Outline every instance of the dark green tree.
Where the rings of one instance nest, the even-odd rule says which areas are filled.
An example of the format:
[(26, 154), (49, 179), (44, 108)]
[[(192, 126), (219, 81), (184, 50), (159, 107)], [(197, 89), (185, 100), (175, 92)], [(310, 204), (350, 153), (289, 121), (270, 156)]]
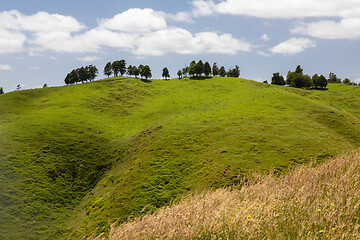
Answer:
[(336, 74), (335, 74), (331, 72), (330, 71), (328, 82), (331, 83), (341, 83), (341, 79), (339, 78), (337, 78)]
[(319, 87), (324, 88), (327, 86), (328, 82), (325, 76), (321, 75), (319, 78), (319, 82), (318, 83)]
[(78, 74), (79, 80), (80, 81), (83, 83), (87, 81), (88, 81), (89, 77), (89, 72), (85, 69), (87, 68), (82, 67), (77, 70)]
[(88, 71), (88, 79), (89, 81), (93, 81), (97, 76), (98, 74), (98, 70), (96, 66), (90, 65), (88, 67), (87, 65), (85, 69)]
[(126, 61), (124, 60), (120, 60), (119, 63), (119, 71), (121, 76), (123, 76), (126, 72)]
[(180, 70), (178, 70), (177, 74), (179, 79), (181, 79), (182, 75), (182, 71)]
[(0, 87), (0, 95), (3, 94), (4, 94), (4, 92), (3, 87)]
[(43, 86), (43, 88), (48, 88), (48, 85), (45, 83)]
[(108, 79), (109, 77), (113, 72), (112, 71), (112, 63), (110, 62), (108, 62), (104, 68), (104, 75), (107, 75)]
[(319, 74), (314, 74), (312, 77), (312, 81), (314, 88), (317, 88), (321, 85), (319, 85), (320, 80), (320, 76), (317, 75)]
[(114, 61), (111, 66), (111, 68), (114, 74), (114, 77), (117, 77), (119, 72), (120, 72), (120, 70), (121, 66), (120, 61)]
[(224, 66), (221, 66), (219, 70), (219, 76), (224, 77), (226, 76), (226, 71)]
[(282, 75), (281, 77), (279, 72), (275, 73), (273, 73), (273, 78), (272, 76), (271, 84), (280, 85), (284, 85), (286, 84), (283, 76)]
[(144, 65), (146, 66), (143, 66), (140, 72), (140, 75), (146, 79), (147, 81), (147, 79), (152, 77), (151, 70), (149, 66), (148, 65)]
[(217, 67), (217, 63), (215, 63), (217, 62), (213, 63), (212, 72), (213, 76), (218, 76), (219, 74), (219, 68)]
[(167, 80), (165, 79), (170, 78), (170, 77), (169, 71), (166, 66), (164, 69), (163, 67), (162, 77), (166, 78), (164, 79)]
[(138, 76), (140, 75), (140, 71), (138, 67), (134, 66), (133, 69), (133, 74), (135, 77), (136, 79), (137, 77)]
[(206, 75), (204, 76), (209, 76), (211, 73), (211, 68), (210, 64), (206, 61), (204, 64), (203, 69), (203, 73)]
[(134, 67), (131, 65), (130, 64), (127, 68), (127, 74), (131, 77), (133, 74), (134, 76)]
[(196, 75), (196, 65), (197, 65), (195, 61), (193, 60), (190, 64), (189, 71), (189, 75), (193, 77)]
[(235, 68), (233, 68), (229, 69), (227, 73), (225, 74), (229, 77), (239, 77), (240, 73), (239, 67), (240, 66), (236, 65)]
[(21, 89), (21, 85), (19, 83), (16, 88), (17, 92), (18, 91)]
[(300, 65), (298, 65), (295, 71), (295, 73), (301, 73), (302, 75), (303, 71), (303, 70)]
[(196, 68), (196, 74), (197, 76), (201, 76), (204, 72), (204, 65), (202, 61), (203, 60), (199, 60), (199, 61), (196, 65), (195, 70)]
[(347, 78), (346, 77), (343, 81), (344, 84), (350, 85), (351, 83), (351, 81)]

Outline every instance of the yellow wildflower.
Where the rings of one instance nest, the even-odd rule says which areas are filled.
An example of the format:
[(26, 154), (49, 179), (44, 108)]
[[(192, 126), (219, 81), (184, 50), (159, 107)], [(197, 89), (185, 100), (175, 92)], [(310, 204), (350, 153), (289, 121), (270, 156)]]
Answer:
[(333, 226), (332, 230), (336, 230), (335, 226), (334, 228)]
[(250, 218), (251, 216), (252, 215), (247, 215), (247, 218)]
[(321, 209), (317, 209), (318, 212), (321, 212)]
[(325, 232), (324, 231), (324, 230), (320, 230), (319, 233)]
[(336, 206), (333, 204), (331, 204), (331, 206)]

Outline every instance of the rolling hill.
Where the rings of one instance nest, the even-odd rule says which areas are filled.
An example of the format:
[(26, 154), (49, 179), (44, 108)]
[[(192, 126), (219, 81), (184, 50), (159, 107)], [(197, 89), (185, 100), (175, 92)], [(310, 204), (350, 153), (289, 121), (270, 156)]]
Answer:
[(274, 169), (275, 173), (286, 172), (289, 167), (309, 162), (314, 159), (318, 161), (360, 147), (360, 87), (330, 84), (327, 91), (307, 90), (269, 85), (243, 79), (215, 77), (201, 80), (181, 79), (144, 81), (130, 78), (111, 78), (85, 84), (52, 88), (12, 92), (0, 96), (0, 226), (0, 239), (79, 239), (84, 236), (109, 230), (111, 223), (149, 212), (168, 204), (190, 192), (236, 184), (253, 169), (264, 172)]

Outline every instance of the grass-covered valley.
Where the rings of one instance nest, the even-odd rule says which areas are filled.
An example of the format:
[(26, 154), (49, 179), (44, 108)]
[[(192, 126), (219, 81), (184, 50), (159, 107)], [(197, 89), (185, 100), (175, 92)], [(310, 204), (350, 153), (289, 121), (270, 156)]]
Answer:
[(122, 222), (132, 217), (151, 212), (190, 193), (236, 184), (252, 170), (267, 172), (272, 169), (277, 173), (287, 172), (288, 168), (315, 160), (321, 162), (331, 156), (359, 148), (360, 144), (360, 87), (329, 83), (327, 90), (308, 90), (277, 86), (236, 78), (213, 77), (197, 80), (185, 78), (181, 79), (143, 81), (131, 78), (111, 78), (79, 85), (11, 92), (0, 96), (0, 230), (0, 239), (77, 239), (109, 230), (111, 224), (116, 221)]

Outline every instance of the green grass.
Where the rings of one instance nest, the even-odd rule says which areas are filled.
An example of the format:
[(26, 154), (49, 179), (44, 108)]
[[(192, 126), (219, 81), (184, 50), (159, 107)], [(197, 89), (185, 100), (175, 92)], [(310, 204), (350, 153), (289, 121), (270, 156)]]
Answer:
[(0, 96), (0, 217), (0, 238), (27, 239), (79, 238), (95, 232), (99, 233), (109, 228), (109, 223), (118, 219), (122, 222), (129, 217), (152, 211), (187, 193), (207, 188), (215, 188), (236, 183), (251, 170), (267, 171), (272, 168), (277, 172), (284, 172), (291, 166), (306, 163), (313, 159), (320, 160), (360, 146), (360, 87), (330, 84), (327, 91), (306, 90), (274, 86), (241, 79), (216, 77), (202, 80), (178, 79), (143, 82), (138, 79), (112, 78), (80, 85), (14, 92)]

